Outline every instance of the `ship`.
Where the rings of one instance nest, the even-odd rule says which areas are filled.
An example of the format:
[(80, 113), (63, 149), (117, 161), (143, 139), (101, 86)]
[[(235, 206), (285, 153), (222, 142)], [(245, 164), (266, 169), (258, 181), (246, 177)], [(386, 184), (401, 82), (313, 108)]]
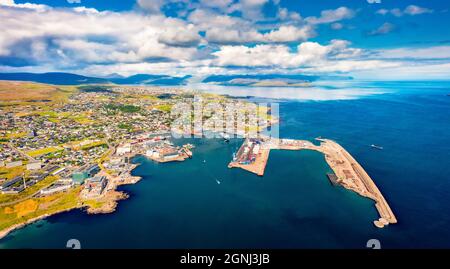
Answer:
[(380, 146), (373, 144), (372, 143), (371, 147), (379, 150), (383, 150), (384, 148)]

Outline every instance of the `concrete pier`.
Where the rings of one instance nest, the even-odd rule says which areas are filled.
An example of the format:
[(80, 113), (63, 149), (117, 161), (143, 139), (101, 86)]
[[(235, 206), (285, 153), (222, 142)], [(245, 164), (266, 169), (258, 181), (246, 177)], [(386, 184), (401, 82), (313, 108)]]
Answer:
[[(228, 168), (240, 168), (258, 175), (263, 176), (270, 152), (270, 150), (311, 150), (318, 151), (324, 154), (326, 161), (334, 172), (333, 183), (338, 184), (363, 196), (371, 199), (375, 202), (375, 206), (380, 216), (380, 219), (374, 221), (374, 225), (380, 229), (387, 225), (397, 223), (397, 220), (389, 205), (374, 182), (359, 163), (340, 145), (334, 141), (326, 139), (315, 139), (322, 143), (318, 146), (313, 144), (312, 142), (304, 140), (262, 138), (257, 140), (261, 148), (257, 154), (252, 154), (252, 162), (243, 162), (239, 160), (243, 159), (239, 156), (229, 164)], [(243, 148), (248, 146), (247, 138), (238, 153), (249, 152)]]

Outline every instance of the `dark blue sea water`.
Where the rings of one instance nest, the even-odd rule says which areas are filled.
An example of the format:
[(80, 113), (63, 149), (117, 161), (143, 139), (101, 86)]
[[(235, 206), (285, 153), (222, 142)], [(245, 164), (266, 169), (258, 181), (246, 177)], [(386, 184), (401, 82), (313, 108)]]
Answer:
[[(79, 210), (54, 216), (16, 231), (0, 241), (0, 248), (64, 248), (68, 239), (79, 239), (83, 248), (364, 248), (368, 239), (380, 239), (383, 248), (425, 248), (450, 247), (450, 95), (450, 82), (356, 82), (352, 85), (342, 85), (337, 89), (329, 86), (322, 89), (331, 93), (328, 101), (320, 90), (320, 98), (310, 98), (306, 101), (294, 98), (284, 100), (272, 92), (259, 91), (257, 100), (280, 102), (280, 136), (288, 138), (311, 139), (320, 136), (334, 139), (344, 146), (363, 166), (375, 181), (396, 214), (399, 223), (382, 229), (375, 228), (371, 222), (378, 217), (372, 202), (340, 187), (332, 187), (325, 175), (330, 170), (321, 154), (307, 151), (296, 152), (272, 151), (264, 177), (258, 177), (241, 170), (227, 168), (228, 162), (241, 141), (233, 140), (228, 144), (220, 140), (191, 140), (196, 146), (193, 159), (180, 163), (156, 164), (140, 156), (133, 161), (143, 163), (133, 173), (144, 178), (138, 184), (122, 187), (131, 197), (121, 202), (114, 214), (90, 216)], [(383, 151), (371, 149), (370, 144), (383, 145)], [(249, 88), (235, 94), (247, 96)]]

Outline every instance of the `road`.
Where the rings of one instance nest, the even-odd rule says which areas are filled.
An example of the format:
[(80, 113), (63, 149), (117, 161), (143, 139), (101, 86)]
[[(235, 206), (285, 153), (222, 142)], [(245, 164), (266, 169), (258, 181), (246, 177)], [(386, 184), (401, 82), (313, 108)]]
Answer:
[(30, 156), (25, 153), (17, 148), (11, 143), (8, 143), (7, 146), (14, 150), (21, 155), (26, 158), (33, 162), (36, 162), (37, 160)]

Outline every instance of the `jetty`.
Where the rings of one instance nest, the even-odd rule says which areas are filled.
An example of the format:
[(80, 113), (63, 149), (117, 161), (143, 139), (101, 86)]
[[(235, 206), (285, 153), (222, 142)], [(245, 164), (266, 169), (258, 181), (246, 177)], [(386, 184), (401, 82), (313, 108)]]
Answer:
[(240, 168), (263, 177), (268, 158), (271, 150), (311, 150), (320, 152), (325, 155), (325, 159), (334, 173), (326, 175), (333, 184), (342, 186), (374, 201), (380, 218), (374, 221), (374, 225), (380, 229), (387, 225), (397, 223), (397, 219), (387, 202), (374, 182), (360, 164), (354, 159), (352, 155), (336, 142), (328, 139), (316, 138), (317, 141), (321, 141), (319, 146), (307, 140), (279, 139), (263, 137), (255, 139), (246, 138), (232, 162), (227, 166), (230, 168)]

